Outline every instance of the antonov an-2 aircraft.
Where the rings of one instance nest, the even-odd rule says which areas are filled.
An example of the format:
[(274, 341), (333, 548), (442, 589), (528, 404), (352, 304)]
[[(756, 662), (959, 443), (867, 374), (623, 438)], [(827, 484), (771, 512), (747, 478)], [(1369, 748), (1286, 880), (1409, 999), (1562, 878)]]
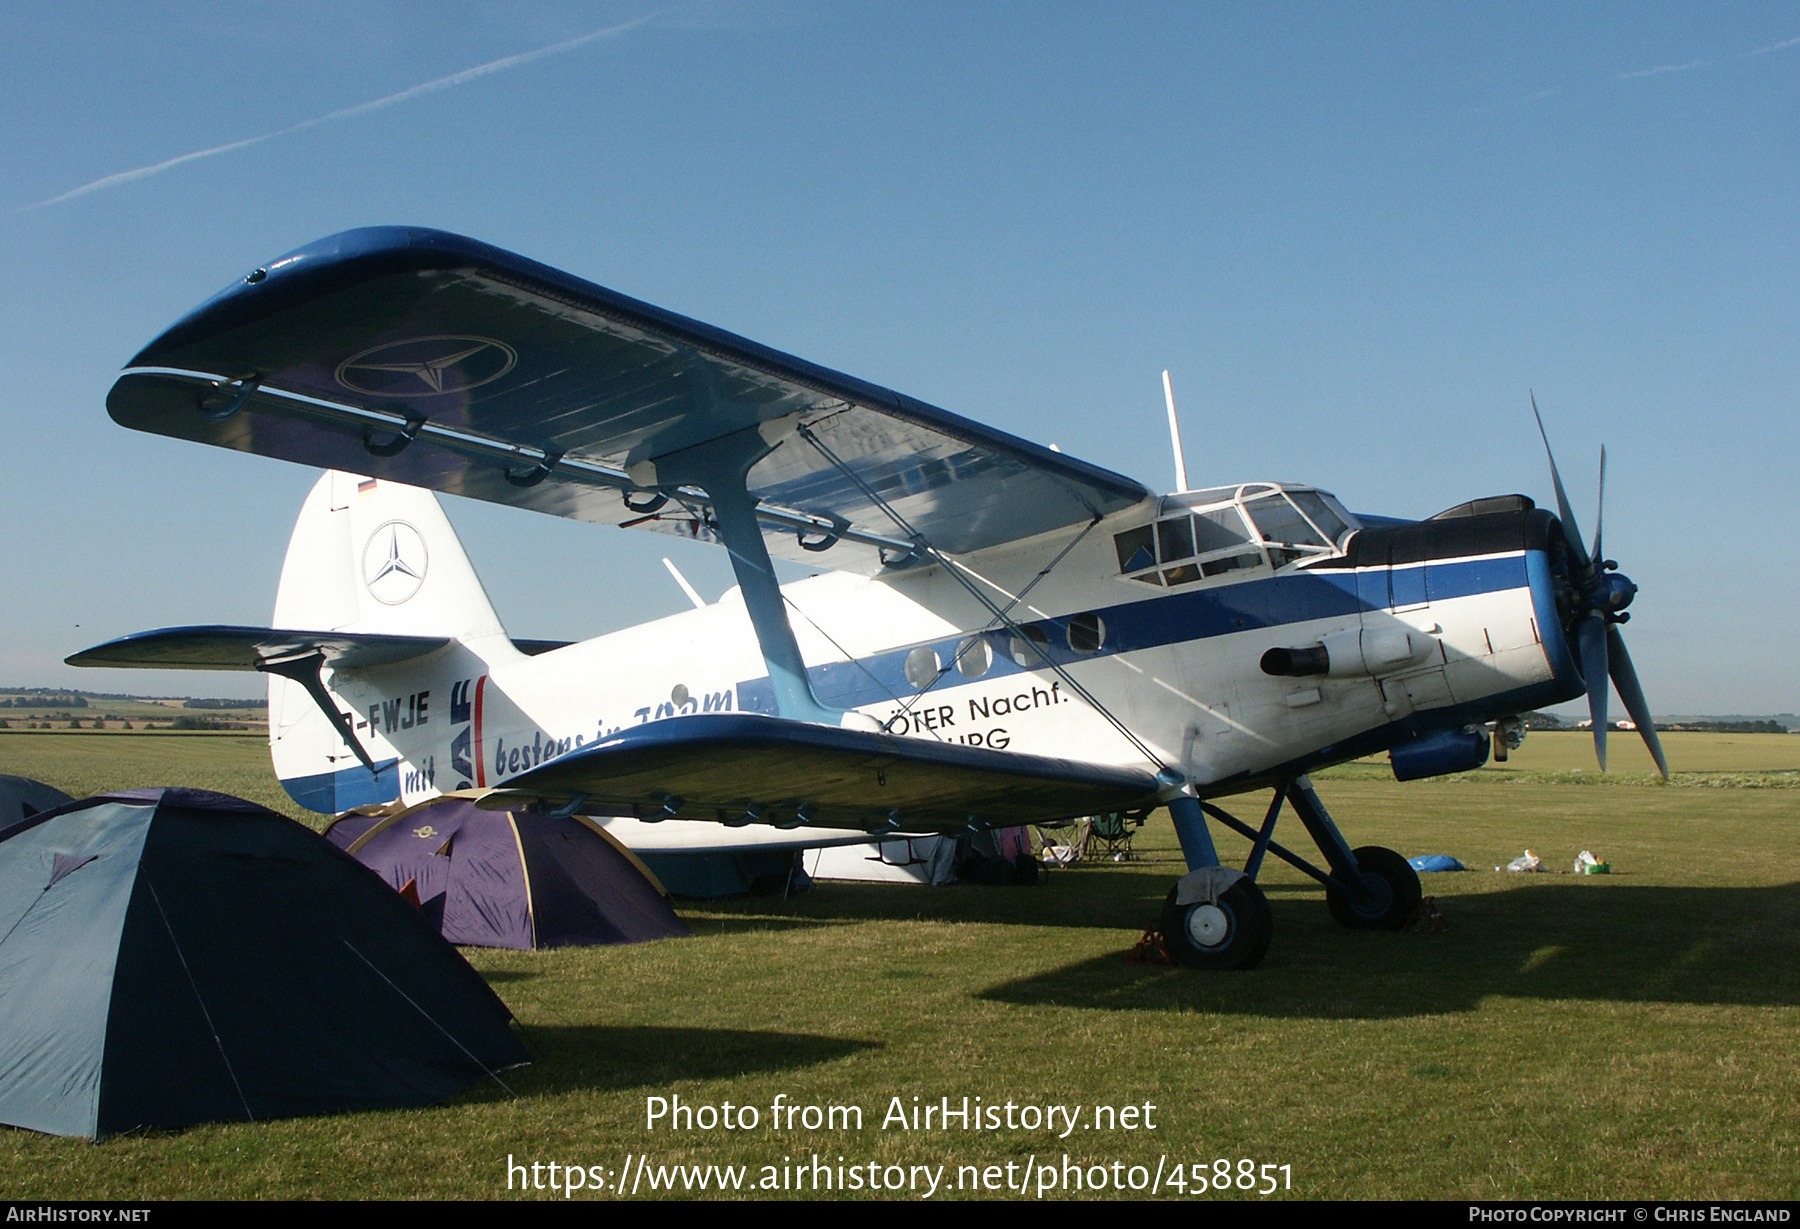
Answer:
[[(74, 656), (75, 665), (255, 669), (270, 675), (272, 759), (291, 796), (320, 812), (469, 788), (488, 806), (619, 817), (637, 848), (799, 847), (892, 832), (947, 831), (1168, 806), (1190, 871), (1170, 892), (1162, 923), (1171, 954), (1190, 967), (1253, 967), (1270, 944), (1271, 914), (1255, 879), (1270, 852), (1324, 883), (1332, 916), (1350, 928), (1400, 928), (1420, 901), (1418, 877), (1395, 851), (1348, 845), (1307, 780), (1311, 769), (1385, 750), (1401, 779), (1470, 770), (1523, 735), (1519, 713), (1588, 694), (1602, 763), (1608, 674), (1661, 766), (1654, 726), (1617, 628), (1636, 588), (1582, 542), (1553, 462), (1559, 518), (1517, 494), (1475, 500), (1418, 523), (1356, 516), (1321, 489), (1266, 481), (1160, 496), (1127, 478), (475, 241), (425, 229), (374, 228), (338, 234), (255, 269), (145, 347), (112, 389), (107, 409), (121, 425), (324, 468), (294, 531), (272, 628), (190, 627), (135, 634)], [(578, 644), (516, 644), (503, 631), (432, 491), (713, 542), (728, 550), (739, 586), (715, 604)], [(1271, 838), (1282, 806), (1291, 805), (1323, 857), (1323, 870)], [(1275, 798), (1259, 824), (1241, 823), (1211, 800), (1272, 786)], [(1219, 864), (1207, 817), (1253, 842), (1242, 871)], [(771, 556), (833, 569), (783, 587)]]

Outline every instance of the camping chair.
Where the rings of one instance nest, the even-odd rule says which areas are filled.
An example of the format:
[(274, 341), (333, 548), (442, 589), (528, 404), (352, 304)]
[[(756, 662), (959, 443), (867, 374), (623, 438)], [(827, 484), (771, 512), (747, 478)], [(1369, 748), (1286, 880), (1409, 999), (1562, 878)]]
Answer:
[(1082, 857), (1085, 849), (1088, 820), (1064, 820), (1035, 825), (1039, 848), (1039, 860), (1046, 867), (1072, 865)]
[(1136, 829), (1142, 826), (1144, 820), (1118, 812), (1096, 814), (1087, 821), (1088, 831), (1083, 854), (1083, 858), (1119, 861), (1135, 860), (1132, 844)]

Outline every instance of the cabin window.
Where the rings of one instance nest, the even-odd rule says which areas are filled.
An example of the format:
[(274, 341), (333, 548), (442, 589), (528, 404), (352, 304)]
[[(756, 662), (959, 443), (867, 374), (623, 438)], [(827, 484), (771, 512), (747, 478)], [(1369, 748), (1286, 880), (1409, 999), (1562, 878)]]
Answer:
[(1090, 655), (1098, 652), (1104, 643), (1105, 629), (1103, 620), (1096, 614), (1090, 612), (1077, 615), (1070, 619), (1067, 631), (1067, 642), (1070, 649), (1077, 654)]
[(917, 690), (923, 690), (934, 684), (941, 672), (941, 661), (935, 650), (929, 646), (920, 646), (909, 653), (905, 660), (904, 672), (907, 682)]
[(1016, 628), (1009, 642), (1009, 653), (1016, 664), (1025, 669), (1038, 669), (1047, 663), (1047, 655), (1044, 651), (1048, 642), (1047, 634), (1039, 627), (1024, 626)]
[(966, 678), (975, 679), (982, 677), (991, 667), (993, 656), (988, 640), (982, 636), (971, 636), (960, 643), (955, 656), (955, 666), (959, 673)]

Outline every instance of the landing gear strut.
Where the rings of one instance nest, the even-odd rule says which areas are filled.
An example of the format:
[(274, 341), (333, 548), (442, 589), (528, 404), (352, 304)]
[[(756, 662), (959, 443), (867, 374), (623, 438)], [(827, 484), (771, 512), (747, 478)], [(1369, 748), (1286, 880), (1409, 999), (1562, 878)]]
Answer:
[[(1190, 873), (1170, 892), (1162, 913), (1162, 932), (1169, 954), (1180, 964), (1191, 968), (1248, 969), (1261, 963), (1272, 936), (1272, 914), (1255, 880), (1266, 854), (1272, 853), (1325, 885), (1331, 916), (1346, 929), (1402, 929), (1422, 900), (1417, 875), (1402, 855), (1377, 845), (1350, 849), (1305, 776), (1280, 782), (1260, 829), (1254, 829), (1214, 805), (1185, 795), (1171, 800), (1169, 807)], [(1283, 804), (1290, 803), (1327, 862), (1329, 871), (1317, 868), (1271, 839)], [(1250, 839), (1254, 846), (1241, 874), (1221, 866), (1206, 823), (1208, 816)]]

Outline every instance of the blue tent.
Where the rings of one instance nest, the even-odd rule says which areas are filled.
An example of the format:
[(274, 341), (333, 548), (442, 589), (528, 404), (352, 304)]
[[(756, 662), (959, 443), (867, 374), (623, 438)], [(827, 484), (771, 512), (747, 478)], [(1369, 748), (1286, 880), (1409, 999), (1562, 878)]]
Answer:
[(460, 955), (373, 874), (305, 827), (254, 804), (204, 791), (169, 789), (105, 794), (0, 827), (0, 1122), (57, 1134), (103, 1137), (132, 1129), (430, 1104), (527, 1058), (505, 1007)]
[(0, 775), (0, 831), (23, 818), (27, 818), (40, 812), (57, 808), (73, 801), (70, 796), (46, 784), (27, 778), (9, 775)]

